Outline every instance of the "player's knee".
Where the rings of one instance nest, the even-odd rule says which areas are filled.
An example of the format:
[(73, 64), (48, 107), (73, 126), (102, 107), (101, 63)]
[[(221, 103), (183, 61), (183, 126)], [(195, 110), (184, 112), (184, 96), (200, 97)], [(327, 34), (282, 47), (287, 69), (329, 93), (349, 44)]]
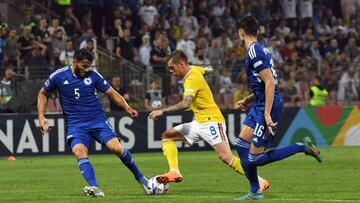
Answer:
[(124, 151), (124, 149), (122, 145), (120, 143), (119, 145), (115, 145), (110, 147), (109, 150), (117, 155), (122, 155)]
[(82, 158), (86, 158), (87, 156), (87, 152), (86, 148), (82, 147), (78, 147), (74, 149), (73, 148), (73, 152), (75, 156), (79, 159)]
[(162, 140), (167, 139), (168, 139), (167, 131), (161, 133), (161, 138)]

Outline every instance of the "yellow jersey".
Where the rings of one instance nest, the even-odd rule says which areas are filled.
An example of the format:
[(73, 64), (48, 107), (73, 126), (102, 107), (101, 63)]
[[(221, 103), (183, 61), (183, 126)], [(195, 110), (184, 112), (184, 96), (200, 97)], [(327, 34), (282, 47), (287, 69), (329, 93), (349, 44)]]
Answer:
[(195, 116), (195, 120), (200, 123), (213, 122), (222, 123), (220, 124), (225, 124), (225, 120), (219, 108), (215, 102), (211, 91), (203, 75), (205, 71), (202, 67), (198, 66), (190, 66), (191, 68), (183, 80), (184, 90), (184, 95), (189, 95), (193, 97), (191, 108)]

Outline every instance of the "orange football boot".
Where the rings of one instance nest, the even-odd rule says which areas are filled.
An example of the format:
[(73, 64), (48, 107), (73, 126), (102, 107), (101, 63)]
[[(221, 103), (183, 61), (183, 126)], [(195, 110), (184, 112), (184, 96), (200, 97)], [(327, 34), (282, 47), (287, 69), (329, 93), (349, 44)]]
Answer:
[(177, 183), (182, 181), (183, 179), (182, 175), (178, 172), (174, 171), (169, 171), (169, 172), (164, 174), (158, 175), (156, 179), (157, 179), (158, 182), (163, 183), (168, 183), (175, 182)]

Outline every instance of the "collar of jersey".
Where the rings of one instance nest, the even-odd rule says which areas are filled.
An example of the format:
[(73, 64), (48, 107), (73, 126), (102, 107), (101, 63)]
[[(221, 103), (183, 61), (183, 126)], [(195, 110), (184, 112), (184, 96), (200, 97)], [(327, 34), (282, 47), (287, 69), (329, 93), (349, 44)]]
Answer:
[[(190, 68), (190, 70), (188, 71), (188, 73), (184, 76), (183, 81), (185, 81), (185, 79), (187, 78), (192, 69), (192, 68)], [(191, 67), (191, 66), (190, 66)]]

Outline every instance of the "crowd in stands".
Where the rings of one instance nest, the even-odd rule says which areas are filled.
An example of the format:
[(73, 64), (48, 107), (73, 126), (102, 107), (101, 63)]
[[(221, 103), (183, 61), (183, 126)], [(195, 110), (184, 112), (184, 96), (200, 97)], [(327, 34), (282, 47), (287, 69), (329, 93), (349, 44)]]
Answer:
[[(175, 49), (184, 50), (191, 64), (210, 65), (217, 71), (214, 76), (207, 78), (215, 93), (216, 100), (222, 108), (233, 108), (234, 102), (249, 94), (244, 66), (246, 55), (246, 51), (238, 37), (237, 23), (244, 15), (254, 15), (261, 24), (258, 40), (272, 53), (279, 81), (279, 85), (286, 105), (291, 107), (308, 105), (313, 94), (311, 87), (315, 85), (328, 91), (327, 104), (356, 104), (360, 98), (360, 81), (359, 77), (360, 63), (360, 14), (360, 3), (356, 0), (149, 0), (73, 0), (71, 5), (51, 5), (60, 18), (53, 18), (48, 22), (46, 16), (36, 14), (31, 8), (31, 3), (22, 8), (25, 15), (23, 23), (17, 27), (7, 26), (4, 18), (0, 16), (0, 66), (4, 67), (13, 66), (17, 73), (21, 73), (21, 66), (46, 67), (45, 72), (50, 72), (59, 67), (71, 63), (74, 50), (78, 48), (87, 48), (93, 50), (96, 55), (97, 46), (103, 46), (116, 57), (118, 62), (126, 61), (137, 64), (161, 77), (161, 85), (153, 84), (146, 95), (145, 106), (149, 110), (158, 105), (149, 102), (153, 97), (164, 105), (180, 99), (182, 81), (169, 75), (166, 65), (166, 57)], [(14, 2), (26, 5), (30, 0), (14, 0)], [(154, 87), (163, 98), (154, 97)], [(314, 83), (315, 78), (319, 78), (318, 82)], [(96, 62), (92, 65), (96, 68)]]

